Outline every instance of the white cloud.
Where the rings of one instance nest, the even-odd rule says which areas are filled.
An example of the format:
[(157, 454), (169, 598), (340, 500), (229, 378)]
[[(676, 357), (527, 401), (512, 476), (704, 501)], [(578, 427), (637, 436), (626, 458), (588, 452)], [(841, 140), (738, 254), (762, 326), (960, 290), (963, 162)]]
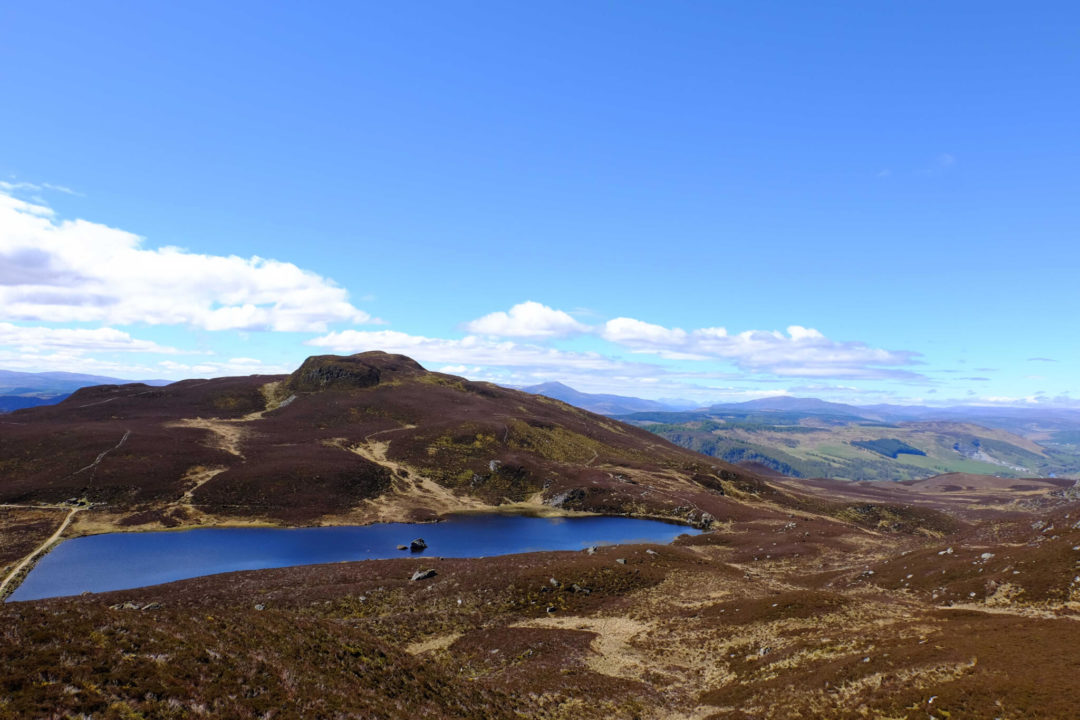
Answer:
[(637, 353), (653, 354), (670, 359), (723, 360), (733, 362), (740, 370), (791, 377), (882, 379), (886, 378), (914, 380), (923, 378), (919, 374), (899, 367), (916, 364), (918, 353), (905, 351), (889, 351), (872, 347), (860, 342), (840, 342), (831, 340), (815, 329), (794, 325), (787, 328), (787, 333), (753, 330), (731, 335), (725, 328), (717, 327), (688, 331), (656, 325), (629, 318), (617, 318), (606, 323), (601, 333), (603, 338), (628, 348)]
[(15, 184), (0, 185), (0, 319), (26, 322), (182, 325), (210, 330), (265, 330), (324, 332), (328, 324), (338, 322), (363, 323), (373, 319), (349, 302), (347, 291), (331, 281), (291, 263), (257, 257), (248, 258), (200, 254), (173, 247), (145, 248), (143, 239), (128, 232), (84, 220), (57, 220), (49, 207), (12, 197)]
[(512, 306), (508, 312), (494, 312), (467, 323), (465, 327), (468, 332), (483, 335), (537, 339), (562, 337), (588, 332), (592, 328), (577, 321), (567, 313), (533, 301), (528, 301)]
[(177, 354), (182, 351), (149, 341), (133, 338), (129, 333), (107, 327), (92, 329), (32, 327), (20, 326), (0, 321), (0, 346), (13, 347), (25, 352), (39, 352), (51, 350), (60, 350), (77, 353), (93, 351), (113, 352), (117, 351), (168, 354)]
[(187, 364), (170, 361), (161, 361), (157, 372), (166, 376), (186, 378), (195, 377), (212, 377), (235, 376), (258, 374), (286, 374), (291, 372), (296, 368), (281, 365), (267, 364), (257, 359), (238, 357), (221, 362), (204, 362), (192, 364)]
[(471, 335), (459, 340), (431, 338), (387, 330), (377, 331), (343, 330), (305, 341), (307, 345), (325, 348), (338, 353), (353, 353), (374, 350), (405, 354), (419, 361), (439, 364), (571, 369), (599, 371), (627, 371), (632, 368), (644, 368), (651, 374), (659, 370), (653, 366), (621, 362), (596, 353), (568, 352), (536, 345), (494, 340)]
[(447, 365), (438, 369), (438, 372), (449, 374), (461, 375), (469, 370), (469, 366), (465, 365)]
[(39, 352), (30, 352), (23, 350), (10, 350), (0, 347), (0, 368), (28, 372), (58, 371), (75, 372), (103, 375), (120, 378), (136, 378), (143, 379), (159, 377), (161, 373), (152, 366), (113, 360), (105, 360), (74, 350), (63, 350)]
[(661, 345), (671, 347), (685, 344), (688, 336), (686, 332), (678, 328), (672, 329), (630, 318), (620, 317), (609, 321), (602, 327), (601, 336), (608, 341), (633, 347)]

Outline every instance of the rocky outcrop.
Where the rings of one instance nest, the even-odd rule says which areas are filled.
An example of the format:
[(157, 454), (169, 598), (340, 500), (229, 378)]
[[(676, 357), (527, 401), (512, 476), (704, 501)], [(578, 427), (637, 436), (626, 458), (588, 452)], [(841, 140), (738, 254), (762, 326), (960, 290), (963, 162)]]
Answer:
[(379, 352), (368, 352), (349, 356), (326, 355), (309, 357), (300, 367), (289, 376), (286, 386), (292, 392), (304, 393), (317, 392), (331, 388), (364, 388), (376, 386), (389, 377), (401, 375), (411, 376), (425, 373), (425, 369), (409, 357)]

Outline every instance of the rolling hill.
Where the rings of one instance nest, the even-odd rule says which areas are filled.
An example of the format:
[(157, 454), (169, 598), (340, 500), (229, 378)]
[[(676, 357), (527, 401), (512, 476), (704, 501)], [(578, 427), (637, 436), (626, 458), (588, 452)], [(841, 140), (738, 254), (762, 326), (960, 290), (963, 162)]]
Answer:
[(187, 380), (162, 387), (134, 384), (82, 388), (57, 405), (14, 412), (0, 427), (0, 503), (57, 503), (77, 497), (95, 508), (80, 515), (77, 527), (184, 526), (246, 520), (283, 523), (363, 523), (389, 519), (431, 519), (445, 512), (496, 507), (541, 512), (593, 511), (650, 515), (702, 522), (702, 518), (738, 515), (749, 507), (738, 498), (769, 490), (755, 474), (675, 446), (646, 431), (541, 396), (428, 371), (404, 356), (367, 353), (359, 355), (310, 357), (293, 375)]
[(732, 463), (757, 463), (785, 475), (853, 480), (906, 480), (953, 472), (1025, 477), (1068, 476), (1080, 473), (1080, 454), (1065, 447), (1044, 445), (1002, 429), (989, 428), (970, 423), (936, 421), (885, 423), (833, 416), (805, 415), (795, 412), (771, 413), (741, 413), (711, 411), (702, 413), (638, 414), (621, 417), (677, 444)]

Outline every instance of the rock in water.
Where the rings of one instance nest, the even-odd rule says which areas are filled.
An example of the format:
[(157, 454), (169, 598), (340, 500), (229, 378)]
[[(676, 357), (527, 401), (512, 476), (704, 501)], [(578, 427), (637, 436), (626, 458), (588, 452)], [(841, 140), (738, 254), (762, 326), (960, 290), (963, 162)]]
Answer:
[(411, 541), (409, 548), (412, 552), (417, 552), (425, 550), (428, 546), (423, 538), (418, 538)]

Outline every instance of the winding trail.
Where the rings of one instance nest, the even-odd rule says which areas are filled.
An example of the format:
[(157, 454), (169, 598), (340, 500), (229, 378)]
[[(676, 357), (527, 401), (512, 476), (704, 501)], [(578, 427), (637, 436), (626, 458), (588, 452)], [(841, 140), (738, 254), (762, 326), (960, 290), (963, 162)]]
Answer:
[(71, 522), (76, 514), (86, 508), (76, 507), (71, 509), (55, 532), (14, 567), (12, 571), (0, 583), (0, 600), (6, 597), (9, 585), (21, 574), (24, 569), (32, 563), (54, 543), (58, 541)]

